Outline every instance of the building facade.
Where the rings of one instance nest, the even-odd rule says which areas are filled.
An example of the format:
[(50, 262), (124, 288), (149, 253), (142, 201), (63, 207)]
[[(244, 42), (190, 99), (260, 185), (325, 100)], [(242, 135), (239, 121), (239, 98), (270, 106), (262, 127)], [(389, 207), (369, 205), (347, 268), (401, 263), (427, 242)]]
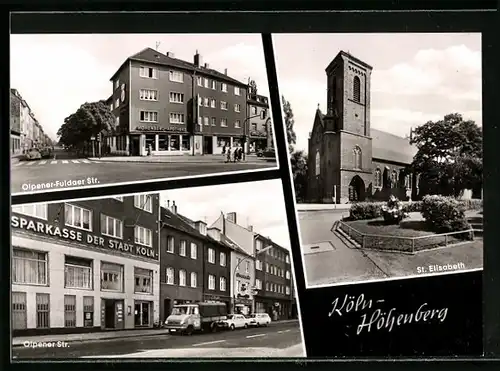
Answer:
[(66, 333), (73, 332), (87, 332), (111, 329), (151, 328), (159, 319), (159, 241), (157, 228), (159, 212), (159, 195), (152, 194), (92, 200), (83, 200), (65, 203), (20, 205), (12, 207), (12, 321), (14, 335)]
[(16, 93), (17, 92), (15, 89), (11, 89), (10, 98), (10, 141), (11, 155), (17, 155), (22, 153), (22, 144), (23, 142), (21, 126), (22, 100)]
[[(268, 238), (256, 233), (255, 241), (256, 261), (256, 291), (255, 300), (256, 312), (265, 312), (269, 314), (273, 320), (286, 319), (293, 318), (293, 314), (294, 304), (292, 288), (292, 274), (291, 267), (290, 252), (284, 248), (278, 245)], [(262, 250), (262, 254), (258, 252)]]
[(247, 103), (248, 107), (248, 153), (254, 153), (260, 150), (264, 151), (268, 148), (274, 148), (271, 116), (269, 110), (269, 103), (267, 97), (250, 92), (249, 94)]
[(326, 68), (327, 80), (327, 111), (324, 115), (318, 108), (309, 138), (308, 175), (307, 197), (311, 202), (344, 203), (369, 199), (387, 199), (391, 193), (402, 199), (416, 198), (419, 191), (418, 179), (406, 170), (418, 150), (408, 142), (409, 140), (383, 131), (372, 129), (370, 121), (371, 103), (370, 92), (372, 67), (342, 50)]
[(174, 57), (173, 53), (163, 54), (150, 48), (146, 48), (126, 60), (112, 77), (113, 92), (111, 98), (112, 110), (116, 117), (116, 135), (105, 138), (112, 154), (139, 156), (147, 155), (220, 154), (224, 146), (237, 146), (242, 144), (244, 136), (244, 122), (247, 115), (247, 85), (222, 73), (210, 68), (207, 63), (203, 64), (201, 55), (196, 53), (191, 63)]

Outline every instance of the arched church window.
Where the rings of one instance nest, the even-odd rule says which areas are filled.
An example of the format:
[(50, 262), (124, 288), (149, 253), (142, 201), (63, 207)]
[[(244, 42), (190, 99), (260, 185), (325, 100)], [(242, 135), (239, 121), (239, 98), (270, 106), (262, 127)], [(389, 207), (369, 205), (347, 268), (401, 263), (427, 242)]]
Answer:
[(354, 101), (359, 102), (360, 102), (360, 98), (361, 96), (360, 91), (361, 85), (360, 78), (357, 76), (355, 76), (353, 80), (353, 97)]
[(392, 187), (397, 187), (398, 175), (396, 170), (393, 170), (391, 174), (391, 181)]
[(382, 187), (382, 173), (379, 167), (375, 170), (375, 174), (374, 185), (376, 187)]
[(362, 152), (360, 147), (356, 146), (353, 150), (353, 165), (355, 169), (361, 169), (362, 167)]
[(319, 151), (316, 152), (315, 163), (315, 175), (319, 175), (320, 173), (320, 155)]

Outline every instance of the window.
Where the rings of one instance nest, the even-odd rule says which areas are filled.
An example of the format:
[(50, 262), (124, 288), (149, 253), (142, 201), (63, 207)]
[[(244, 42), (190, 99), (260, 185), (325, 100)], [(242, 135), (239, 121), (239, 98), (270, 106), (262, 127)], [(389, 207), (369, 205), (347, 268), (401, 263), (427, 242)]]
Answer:
[(391, 188), (397, 187), (398, 175), (396, 170), (393, 170), (391, 174)]
[(187, 274), (185, 270), (184, 269), (180, 269), (182, 270), (179, 270), (179, 285), (182, 286), (186, 286)]
[(45, 220), (47, 220), (47, 204), (25, 204), (23, 205), (13, 206), (12, 209), (13, 212), (26, 215)]
[(261, 250), (262, 249), (262, 245), (263, 245), (262, 241), (258, 239), (256, 239), (256, 250), (257, 252)]
[(215, 264), (215, 250), (211, 248), (209, 248), (208, 251), (208, 262), (214, 264)]
[(26, 293), (22, 292), (12, 292), (12, 311), (11, 309), (12, 317), (12, 326), (13, 330), (27, 329), (27, 308)]
[(118, 79), (114, 81), (114, 88), (115, 90), (119, 88), (119, 80)]
[(205, 107), (209, 107), (210, 103), (210, 99), (208, 97), (204, 97), (206, 98), (203, 98), (203, 104)]
[(215, 290), (215, 285), (216, 277), (213, 275), (209, 275), (208, 278), (208, 289), (211, 290)]
[(175, 273), (174, 268), (168, 267), (166, 270), (166, 283), (172, 285), (174, 285), (175, 282), (174, 277)]
[(224, 252), (220, 252), (220, 266), (221, 266), (225, 267), (227, 263), (226, 260), (226, 254)]
[(134, 293), (142, 293), (153, 294), (153, 271), (151, 270), (135, 267), (134, 268)]
[(353, 150), (354, 162), (353, 160), (354, 168), (357, 169), (361, 169), (362, 167), (362, 152), (360, 147), (356, 146), (355, 146)]
[(204, 78), (204, 86), (205, 88), (209, 88), (209, 82), (208, 78)]
[(261, 290), (262, 288), (262, 281), (260, 279), (256, 279), (255, 281), (255, 285), (258, 290)]
[(212, 108), (216, 108), (216, 100), (212, 98), (210, 100), (210, 107)]
[(89, 231), (92, 231), (92, 211), (73, 205), (69, 204), (65, 204), (65, 225)]
[(170, 113), (170, 118), (169, 122), (173, 124), (184, 124), (184, 114), (182, 113)]
[(212, 117), (211, 120), (211, 126), (216, 126), (216, 117)]
[(76, 296), (74, 295), (64, 295), (64, 319), (65, 327), (76, 327)]
[(47, 263), (47, 253), (30, 250), (26, 250), (17, 248), (13, 248), (12, 274), (13, 276), (12, 281), (16, 284), (23, 284), (46, 285), (47, 283), (48, 268)]
[(266, 263), (266, 273), (270, 273), (270, 267), (268, 263)]
[(190, 283), (191, 287), (196, 288), (197, 286), (197, 273), (195, 272), (191, 272), (190, 276), (191, 280), (190, 280), (191, 282)]
[(174, 82), (183, 83), (183, 79), (184, 75), (182, 72), (178, 71), (169, 71), (169, 77), (170, 81)]
[(236, 270), (240, 270), (240, 267), (242, 260), (241, 258), (237, 258), (236, 261)]
[(151, 229), (146, 228), (139, 226), (141, 225), (136, 225), (134, 229), (135, 243), (141, 245), (150, 247), (153, 246), (153, 238)]
[(234, 124), (234, 127), (237, 128), (241, 128), (241, 122), (240, 120), (236, 120)]
[(234, 111), (239, 113), (241, 110), (241, 105), (239, 104), (234, 104)]
[(249, 273), (250, 267), (250, 262), (248, 261), (246, 261), (246, 265), (245, 270), (246, 273)]
[(114, 218), (101, 214), (100, 218), (101, 228), (101, 233), (104, 235), (116, 238), (123, 239), (123, 223), (121, 220)]
[(83, 289), (93, 289), (93, 283), (92, 260), (77, 257), (65, 256), (64, 277), (64, 288)]
[(223, 101), (220, 101), (220, 109), (223, 110), (227, 110), (227, 102)]
[(101, 262), (101, 291), (105, 290), (110, 291), (123, 292), (123, 278), (124, 269), (123, 265)]
[(152, 198), (151, 196), (146, 194), (141, 194), (143, 195), (135, 195), (134, 198), (134, 206), (139, 209), (152, 213), (153, 206), (152, 203)]
[(169, 99), (170, 103), (180, 103), (180, 104), (184, 103), (184, 94), (182, 93), (174, 92), (170, 92), (169, 95)]
[(285, 261), (286, 263), (290, 263), (289, 255), (287, 253), (285, 256)]
[(287, 270), (286, 273), (286, 279), (290, 279), (290, 271)]
[(204, 117), (203, 118), (203, 123), (205, 126), (209, 126), (209, 118), (210, 117), (206, 116)]
[(221, 83), (221, 91), (223, 92), (227, 92), (227, 84), (225, 83)]
[(36, 293), (36, 311), (37, 315), (36, 328), (50, 328), (50, 295), (43, 293)]
[(375, 172), (374, 186), (377, 187), (382, 187), (382, 173), (380, 168), (377, 168)]
[(220, 285), (219, 290), (222, 291), (226, 291), (227, 287), (226, 286), (226, 278), (224, 277), (220, 277)]
[(197, 245), (195, 243), (191, 243), (190, 248), (190, 254), (192, 259), (197, 259)]
[[(179, 251), (179, 255), (182, 256), (186, 256), (187, 244), (187, 242), (185, 240), (181, 240), (180, 242)], [(172, 251), (169, 252), (173, 252), (173, 242), (172, 244)], [(173, 240), (173, 237), (172, 238)]]
[(158, 122), (158, 112), (152, 111), (140, 111), (140, 121), (143, 122)]
[(94, 297), (92, 296), (84, 296), (83, 299), (83, 307), (84, 323), (84, 327), (93, 327), (94, 302)]
[(286, 286), (286, 295), (290, 295), (290, 287), (288, 286)]
[(316, 152), (315, 161), (315, 174), (316, 176), (320, 175), (320, 155), (319, 151)]
[(270, 291), (270, 286), (269, 282), (266, 282), (266, 291)]
[(257, 115), (257, 108), (256, 106), (252, 106), (251, 109), (251, 114), (253, 115)]
[(140, 100), (153, 101), (158, 101), (158, 92), (157, 90), (147, 89), (140, 89)]
[(360, 89), (361, 85), (360, 80), (358, 76), (355, 76), (353, 80), (353, 100), (357, 102), (360, 102)]
[(227, 119), (225, 118), (221, 118), (221, 127), (227, 127)]
[(215, 89), (216, 91), (217, 85), (216, 81), (212, 80), (211, 83), (211, 87), (214, 91)]
[(203, 80), (201, 76), (197, 76), (197, 85), (199, 86), (203, 86)]
[(239, 96), (241, 92), (240, 93), (240, 88), (235, 86), (234, 89), (234, 94), (238, 96)]
[(260, 271), (262, 270), (262, 261), (258, 260), (256, 260), (256, 269)]
[(147, 78), (157, 79), (158, 77), (158, 69), (149, 67), (140, 67), (140, 77)]

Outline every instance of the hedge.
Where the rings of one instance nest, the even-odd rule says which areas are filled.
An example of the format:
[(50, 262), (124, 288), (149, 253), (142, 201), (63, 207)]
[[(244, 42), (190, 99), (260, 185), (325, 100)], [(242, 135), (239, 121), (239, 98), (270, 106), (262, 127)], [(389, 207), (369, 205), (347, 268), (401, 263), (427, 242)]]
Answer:
[(466, 206), (471, 204), (464, 203), (451, 197), (433, 195), (431, 196), (424, 196), (422, 203), (422, 208), (421, 213), (426, 222), (431, 229), (439, 233), (453, 232), (470, 229), (471, 227), (467, 221), (465, 215)]

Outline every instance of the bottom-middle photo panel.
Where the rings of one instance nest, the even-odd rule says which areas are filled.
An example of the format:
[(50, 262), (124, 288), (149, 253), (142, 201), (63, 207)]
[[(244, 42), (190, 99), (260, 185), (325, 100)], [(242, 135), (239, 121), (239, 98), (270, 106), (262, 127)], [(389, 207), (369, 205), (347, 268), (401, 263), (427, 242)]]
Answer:
[[(12, 313), (13, 355), (16, 359), (141, 358), (306, 357), (304, 348), (294, 277), (287, 218), (281, 179), (167, 190), (144, 194), (117, 195), (113, 197), (71, 200), (49, 203), (12, 206), (12, 303), (17, 313)], [(30, 343), (58, 343), (66, 346), (30, 347)]]

